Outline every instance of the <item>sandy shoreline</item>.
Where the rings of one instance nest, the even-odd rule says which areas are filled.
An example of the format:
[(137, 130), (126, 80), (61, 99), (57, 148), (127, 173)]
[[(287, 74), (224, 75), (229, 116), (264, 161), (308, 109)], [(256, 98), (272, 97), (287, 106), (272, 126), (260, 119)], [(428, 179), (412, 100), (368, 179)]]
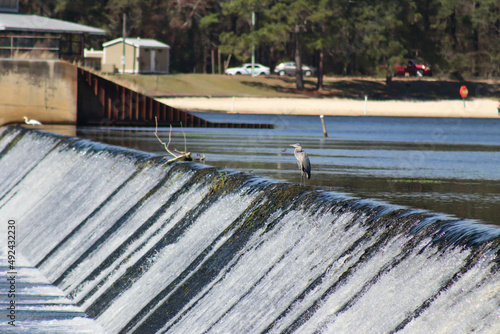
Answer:
[(418, 117), (450, 117), (473, 118), (500, 118), (497, 108), (498, 101), (489, 99), (467, 100), (464, 105), (463, 100), (421, 101), (398, 101), (394, 100), (384, 101), (366, 101), (362, 100), (331, 98), (273, 98), (239, 97), (232, 98), (216, 97), (191, 97), (189, 98), (158, 98), (157, 100), (176, 108), (197, 111), (210, 111), (234, 113), (280, 114), (289, 115), (328, 115), (351, 116), (395, 116)]

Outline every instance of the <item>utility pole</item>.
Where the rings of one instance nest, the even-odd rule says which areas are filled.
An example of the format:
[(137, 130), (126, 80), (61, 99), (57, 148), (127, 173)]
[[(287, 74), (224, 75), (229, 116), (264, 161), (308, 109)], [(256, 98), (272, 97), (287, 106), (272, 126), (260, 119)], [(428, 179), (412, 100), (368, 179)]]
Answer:
[(122, 74), (125, 74), (125, 59), (126, 61), (125, 54), (125, 47), (126, 29), (126, 13), (123, 13), (123, 20), (122, 37), (123, 41), (122, 58), (121, 60), (122, 64)]
[[(252, 77), (254, 77), (255, 57), (255, 46), (253, 43), (252, 48), (252, 61), (251, 59), (252, 67), (252, 74), (251, 72)], [(252, 32), (254, 32), (255, 28), (255, 11), (252, 11)]]

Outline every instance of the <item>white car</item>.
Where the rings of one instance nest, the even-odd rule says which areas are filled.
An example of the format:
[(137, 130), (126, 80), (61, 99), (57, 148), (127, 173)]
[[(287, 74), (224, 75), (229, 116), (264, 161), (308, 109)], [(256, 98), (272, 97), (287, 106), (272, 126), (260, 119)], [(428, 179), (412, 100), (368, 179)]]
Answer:
[[(225, 74), (232, 75), (251, 75), (252, 73), (252, 64), (244, 64), (240, 67), (237, 67), (229, 68), (225, 70)], [(254, 76), (261, 75), (270, 75), (270, 68), (257, 63), (255, 63), (254, 66)]]

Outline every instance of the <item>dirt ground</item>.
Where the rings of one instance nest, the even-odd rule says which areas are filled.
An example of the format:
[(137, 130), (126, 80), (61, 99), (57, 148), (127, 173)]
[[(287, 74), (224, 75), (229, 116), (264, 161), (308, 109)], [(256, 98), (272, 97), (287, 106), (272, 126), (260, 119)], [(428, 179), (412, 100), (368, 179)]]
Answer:
[(461, 99), (459, 91), (461, 86), (465, 85), (469, 91), (468, 98), (474, 99), (483, 98), (500, 99), (500, 80), (492, 79), (457, 80), (448, 78), (432, 77), (419, 78), (409, 77), (394, 77), (388, 83), (385, 78), (359, 77), (324, 77), (324, 85), (322, 90), (316, 90), (317, 78), (304, 78), (305, 89), (301, 91), (296, 90), (295, 78), (290, 76), (286, 77), (268, 76), (261, 78), (249, 78), (241, 77), (240, 82), (250, 87), (256, 87), (278, 93), (293, 94), (299, 97), (333, 97), (363, 99), (366, 94), (370, 99), (383, 100), (436, 100)]
[(160, 98), (159, 101), (176, 108), (195, 111), (207, 111), (233, 113), (280, 114), (289, 115), (332, 115), (355, 116), (397, 116), (420, 117), (450, 117), (473, 118), (500, 118), (497, 107), (498, 101), (490, 99), (482, 99), (466, 100), (464, 105), (464, 100), (417, 101), (393, 100), (362, 100), (335, 98), (265, 98), (243, 97), (226, 98), (222, 97), (197, 97), (193, 98)]

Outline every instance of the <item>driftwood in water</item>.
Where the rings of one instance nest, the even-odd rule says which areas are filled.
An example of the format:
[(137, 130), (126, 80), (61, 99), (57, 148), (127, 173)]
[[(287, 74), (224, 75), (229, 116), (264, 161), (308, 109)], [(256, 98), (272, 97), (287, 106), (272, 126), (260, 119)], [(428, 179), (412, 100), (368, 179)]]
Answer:
[[(185, 146), (185, 150), (182, 152), (175, 150), (173, 152), (169, 150), (169, 146), (171, 139), (172, 126), (170, 124), (169, 138), (168, 143), (164, 143), (159, 137), (157, 131), (158, 126), (157, 122), (157, 118), (155, 117), (156, 128), (154, 133), (159, 142), (163, 145), (165, 149), (173, 158), (166, 161), (169, 163), (177, 161), (192, 161), (193, 159), (190, 152), (187, 152), (187, 148), (186, 137), (184, 132), (183, 130)], [(179, 155), (174, 153), (174, 152), (179, 153)]]

